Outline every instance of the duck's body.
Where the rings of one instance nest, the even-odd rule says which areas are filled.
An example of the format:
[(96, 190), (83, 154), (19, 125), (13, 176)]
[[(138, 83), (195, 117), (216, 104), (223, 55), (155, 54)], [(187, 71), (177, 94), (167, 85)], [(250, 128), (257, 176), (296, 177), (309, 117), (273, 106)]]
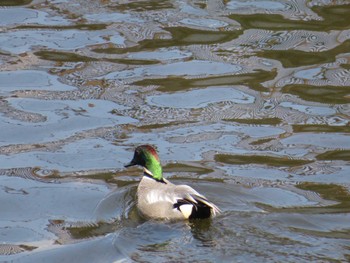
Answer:
[(217, 206), (207, 200), (206, 197), (200, 194), (188, 185), (175, 185), (163, 178), (162, 171), (157, 153), (154, 148), (148, 145), (143, 145), (136, 148), (133, 160), (126, 167), (133, 165), (140, 165), (144, 167), (144, 174), (139, 184), (137, 191), (137, 208), (142, 216), (149, 219), (182, 219), (205, 218), (211, 217), (220, 212)]

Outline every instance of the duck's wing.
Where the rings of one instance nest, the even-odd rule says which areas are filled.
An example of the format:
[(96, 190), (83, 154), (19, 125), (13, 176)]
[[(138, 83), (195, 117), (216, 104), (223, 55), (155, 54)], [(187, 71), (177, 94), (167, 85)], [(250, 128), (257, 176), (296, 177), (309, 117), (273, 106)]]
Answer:
[(206, 218), (220, 213), (221, 212), (219, 208), (205, 197), (189, 186), (187, 185), (176, 185), (173, 190), (172, 193), (176, 200), (176, 201), (173, 205), (174, 209), (178, 209), (183, 214), (185, 218)]
[(184, 218), (188, 219), (197, 218), (207, 218), (211, 216), (215, 216), (221, 212), (217, 206), (211, 202), (204, 196), (199, 193), (191, 187), (187, 185), (175, 185), (168, 181), (169, 180), (164, 179), (164, 183), (149, 181), (155, 185), (147, 186), (148, 190), (141, 195), (139, 193), (139, 203), (144, 203), (148, 207), (154, 206), (160, 209), (165, 207), (169, 207), (174, 212), (182, 214)]

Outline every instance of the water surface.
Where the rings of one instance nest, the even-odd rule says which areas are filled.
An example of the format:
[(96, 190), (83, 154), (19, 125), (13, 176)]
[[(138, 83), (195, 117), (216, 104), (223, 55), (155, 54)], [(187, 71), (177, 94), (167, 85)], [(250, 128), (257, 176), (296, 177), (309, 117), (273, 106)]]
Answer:
[[(25, 1), (18, 0), (0, 2), (0, 211), (0, 262), (346, 262), (350, 260), (350, 168), (349, 114), (350, 110), (350, 44), (349, 1), (193, 1), (189, 0), (169, 1)], [(146, 221), (137, 214), (135, 194), (141, 171), (138, 167), (125, 170), (123, 165), (131, 160), (135, 146), (147, 143), (157, 145), (167, 178), (179, 184), (186, 183), (203, 193), (222, 209), (222, 214), (213, 219), (181, 222)]]

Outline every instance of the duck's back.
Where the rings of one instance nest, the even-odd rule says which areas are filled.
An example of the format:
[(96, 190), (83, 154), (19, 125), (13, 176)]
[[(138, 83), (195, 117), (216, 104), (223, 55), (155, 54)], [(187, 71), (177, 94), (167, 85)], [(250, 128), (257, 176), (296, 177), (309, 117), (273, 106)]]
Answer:
[(137, 193), (138, 199), (138, 208), (142, 216), (147, 218), (162, 219), (180, 219), (203, 218), (207, 218), (221, 211), (212, 203), (207, 200), (206, 197), (200, 194), (188, 185), (175, 185), (165, 179), (161, 182), (148, 177), (144, 176), (139, 184)]
[(147, 218), (160, 219), (183, 219), (184, 217), (182, 213), (178, 210), (174, 209), (174, 205), (177, 201), (176, 196), (172, 194), (173, 190), (176, 186), (170, 182), (164, 179), (164, 182), (159, 182), (153, 179), (146, 176), (143, 176), (138, 187), (137, 192), (137, 205), (138, 209), (142, 216)]

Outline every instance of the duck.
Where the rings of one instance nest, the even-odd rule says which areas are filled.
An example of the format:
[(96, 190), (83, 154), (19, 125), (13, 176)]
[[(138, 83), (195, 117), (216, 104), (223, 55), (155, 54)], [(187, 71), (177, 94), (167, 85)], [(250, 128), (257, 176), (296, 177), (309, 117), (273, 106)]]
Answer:
[(126, 164), (125, 167), (128, 167), (137, 165), (143, 167), (143, 175), (137, 188), (137, 208), (140, 214), (143, 218), (150, 219), (181, 220), (201, 219), (213, 217), (220, 213), (220, 209), (203, 195), (199, 193), (191, 187), (187, 185), (175, 185), (163, 177), (162, 168), (158, 154), (155, 148), (150, 145), (140, 145), (135, 149), (133, 158), (130, 163)]

